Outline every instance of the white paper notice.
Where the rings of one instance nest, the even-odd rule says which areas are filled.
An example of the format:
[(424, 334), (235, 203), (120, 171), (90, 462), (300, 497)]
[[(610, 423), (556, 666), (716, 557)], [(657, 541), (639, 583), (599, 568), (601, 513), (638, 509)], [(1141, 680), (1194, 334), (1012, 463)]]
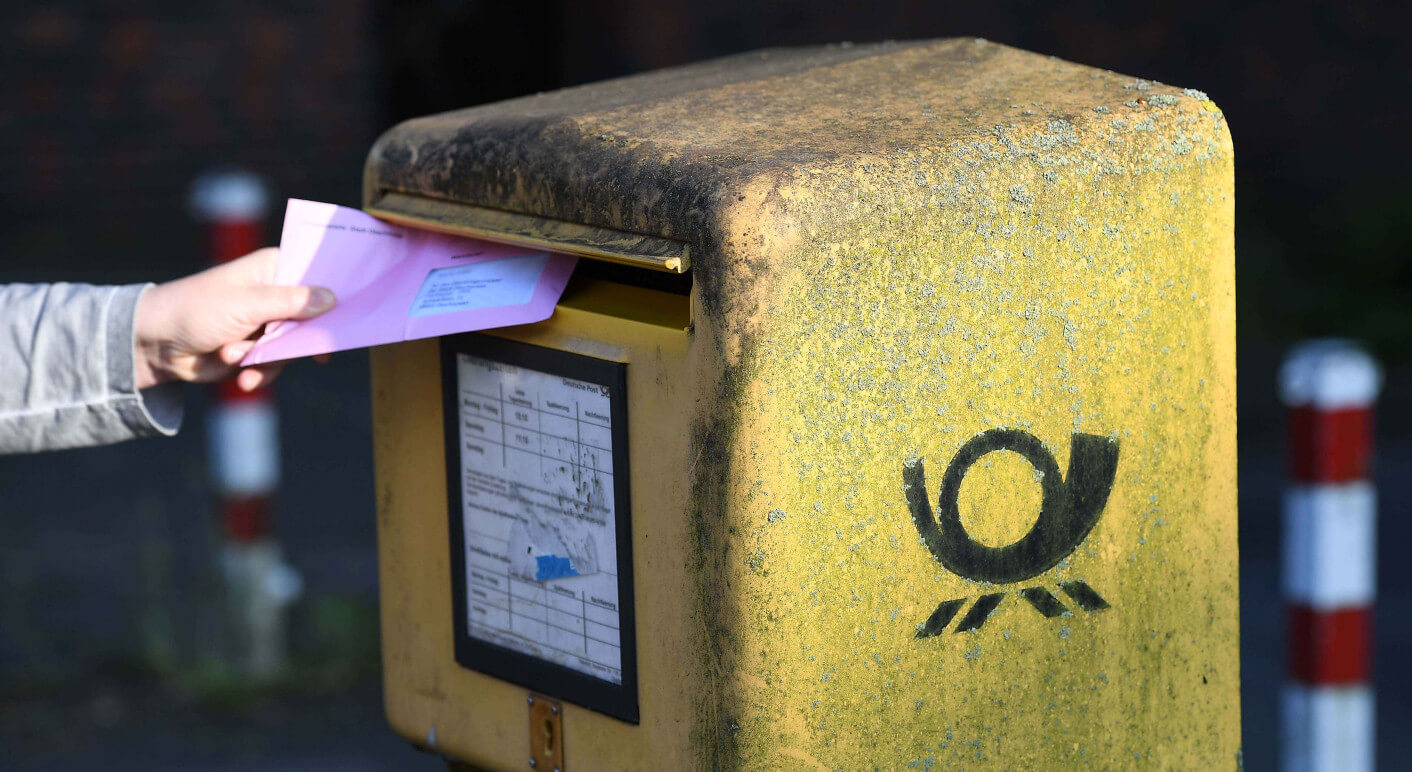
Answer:
[(524, 256), (508, 257), (462, 266), (439, 268), (430, 272), (420, 287), (408, 316), (415, 317), (492, 307), (522, 305), (530, 301), (548, 258), (546, 253)]
[(466, 561), (467, 631), (474, 639), (530, 655), (615, 684), (622, 684), (610, 393), (608, 387), (463, 354), (457, 354)]

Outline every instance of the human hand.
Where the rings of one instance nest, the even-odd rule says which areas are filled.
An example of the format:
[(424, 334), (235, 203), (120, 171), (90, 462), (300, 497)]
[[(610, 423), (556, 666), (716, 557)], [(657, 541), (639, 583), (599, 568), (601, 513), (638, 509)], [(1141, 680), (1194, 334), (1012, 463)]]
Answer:
[(278, 248), (267, 248), (196, 274), (150, 288), (140, 297), (135, 314), (135, 359), (138, 390), (169, 381), (215, 382), (235, 376), (237, 385), (247, 392), (269, 384), (279, 374), (283, 362), (240, 368), (239, 363), (254, 345), (254, 336), (268, 323), (285, 319), (310, 319), (334, 307), (336, 299), (330, 290), (320, 287), (274, 285)]

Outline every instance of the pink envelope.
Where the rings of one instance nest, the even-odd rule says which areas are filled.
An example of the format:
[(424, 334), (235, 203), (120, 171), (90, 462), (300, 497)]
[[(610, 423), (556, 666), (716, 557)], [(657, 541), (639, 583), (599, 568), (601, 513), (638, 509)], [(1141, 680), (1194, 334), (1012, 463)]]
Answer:
[(341, 350), (540, 321), (551, 316), (577, 261), (573, 257), (392, 225), (352, 208), (291, 198), (287, 205), (275, 282), (281, 285), (315, 285), (330, 288), (339, 299), (336, 308), (312, 320), (273, 323), (241, 363), (245, 366)]

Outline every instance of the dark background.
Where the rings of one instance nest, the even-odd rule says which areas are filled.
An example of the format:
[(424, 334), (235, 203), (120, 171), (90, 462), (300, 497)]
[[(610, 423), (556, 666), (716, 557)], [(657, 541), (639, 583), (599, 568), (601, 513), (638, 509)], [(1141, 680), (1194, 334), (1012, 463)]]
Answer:
[[(1243, 665), (1246, 762), (1254, 770), (1273, 766), (1282, 645), (1277, 554), (1284, 459), (1273, 374), (1287, 345), (1306, 336), (1337, 334), (1363, 339), (1383, 358), (1388, 377), (1380, 413), (1381, 596), (1377, 616), (1380, 757), (1407, 758), (1408, 666), (1397, 657), (1412, 648), (1407, 579), (1392, 552), (1409, 534), (1412, 404), (1406, 384), (1412, 361), (1412, 195), (1408, 189), (1408, 8), (1370, 3), (1198, 2), (1118, 5), (1109, 3), (717, 2), (519, 3), (428, 0), (257, 2), (9, 2), (0, 13), (0, 281), (82, 280), (96, 282), (163, 280), (199, 269), (205, 259), (199, 232), (183, 209), (187, 186), (199, 172), (221, 164), (245, 167), (269, 179), (277, 201), (289, 195), (357, 206), (362, 158), (377, 133), (399, 119), (756, 48), (842, 41), (976, 36), (1209, 93), (1229, 118), (1236, 149)], [(174, 440), (0, 461), (0, 757), (28, 768), (397, 769), (439, 767), (395, 738), (382, 722), (377, 667), (376, 574), (365, 354), (351, 353), (324, 367), (295, 365), (278, 387), (286, 477), (276, 528), (310, 588), (293, 619), (297, 676), (268, 691), (233, 688), (200, 665), (220, 634), (209, 603), (217, 538), (204, 472), (203, 391), (191, 390), (186, 428)]]

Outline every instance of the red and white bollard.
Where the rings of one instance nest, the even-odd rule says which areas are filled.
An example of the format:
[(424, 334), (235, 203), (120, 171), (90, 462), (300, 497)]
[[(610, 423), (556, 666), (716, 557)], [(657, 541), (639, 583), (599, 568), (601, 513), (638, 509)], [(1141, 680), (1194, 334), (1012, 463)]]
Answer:
[[(285, 666), (287, 650), (285, 628), (286, 609), (302, 592), (301, 576), (283, 559), (282, 551), (270, 531), (270, 508), (279, 483), (280, 454), (277, 413), (271, 394), (266, 388), (244, 393), (231, 381), (220, 385), (215, 403), (208, 413), (208, 455), (211, 477), (221, 514), (223, 537), (221, 560), (230, 613), (233, 653), (237, 667), (250, 676), (267, 677), (277, 673)], [(264, 184), (253, 174), (228, 170), (199, 177), (191, 191), (191, 209), (207, 230), (212, 262), (223, 263), (261, 248), (268, 200)]]
[(1282, 708), (1282, 768), (1288, 772), (1372, 772), (1375, 762), (1375, 713), (1371, 674), (1372, 635), (1371, 616), (1375, 594), (1376, 502), (1371, 477), (1373, 449), (1373, 406), (1381, 385), (1380, 367), (1363, 349), (1346, 340), (1317, 340), (1303, 343), (1291, 351), (1279, 374), (1281, 397), (1287, 407), (1293, 480), (1285, 498), (1283, 546), (1284, 592), (1287, 606), (1288, 670)]

